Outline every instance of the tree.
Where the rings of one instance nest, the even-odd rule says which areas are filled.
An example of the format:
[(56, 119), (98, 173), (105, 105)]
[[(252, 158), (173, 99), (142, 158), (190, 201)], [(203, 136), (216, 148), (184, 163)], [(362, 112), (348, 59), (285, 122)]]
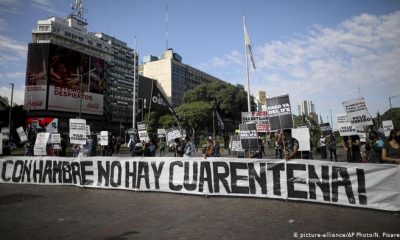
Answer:
[(192, 135), (193, 139), (194, 139), (196, 131), (200, 128), (203, 127), (207, 127), (210, 122), (212, 114), (212, 106), (210, 103), (202, 101), (198, 101), (198, 102), (187, 103), (182, 105), (176, 109), (176, 111), (184, 127), (188, 127), (192, 131)]
[(166, 129), (171, 128), (173, 126), (178, 124), (177, 120), (174, 116), (170, 114), (167, 114), (160, 117), (158, 122), (160, 127)]

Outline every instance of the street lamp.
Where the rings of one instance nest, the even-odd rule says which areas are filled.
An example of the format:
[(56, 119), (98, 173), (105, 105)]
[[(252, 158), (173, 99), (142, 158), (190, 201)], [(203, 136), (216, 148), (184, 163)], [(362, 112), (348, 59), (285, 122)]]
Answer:
[(391, 99), (397, 97), (399, 97), (400, 95), (397, 95), (389, 97), (390, 108), (389, 109), (393, 108), (392, 107)]
[(12, 117), (12, 107), (13, 97), (14, 83), (9, 83), (11, 86), (11, 98), (10, 103), (9, 118), (9, 140), (11, 143), (12, 139), (11, 123)]
[(79, 119), (81, 119), (82, 105), (82, 100), (84, 93), (83, 95), (84, 90), (82, 93), (82, 86), (83, 76), (85, 76), (98, 69), (94, 68), (92, 69), (87, 72), (83, 74), (70, 74), (73, 76), (79, 76), (80, 80), (80, 89), (81, 93), (80, 100), (79, 115)]

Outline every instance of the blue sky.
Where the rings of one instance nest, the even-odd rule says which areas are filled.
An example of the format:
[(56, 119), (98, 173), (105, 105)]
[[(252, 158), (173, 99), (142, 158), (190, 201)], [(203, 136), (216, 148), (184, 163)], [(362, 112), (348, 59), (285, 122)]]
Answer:
[[(293, 112), (297, 115), (297, 103), (306, 99), (314, 102), (317, 113), (322, 115), (324, 122), (330, 117), (329, 108), (334, 115), (344, 111), (342, 102), (362, 96), (366, 99), (368, 109), (373, 116), (378, 110), (382, 113), (389, 108), (389, 96), (400, 95), (400, 1), (396, 0), (286, 0), (282, 1), (222, 0), (185, 1), (180, 0), (86, 0), (84, 6), (87, 10), (85, 16), (89, 24), (88, 30), (92, 32), (104, 32), (126, 42), (128, 46), (133, 47), (133, 38), (137, 36), (137, 47), (141, 56), (152, 55), (160, 55), (166, 48), (166, 17), (165, 12), (167, 1), (169, 8), (169, 45), (183, 57), (183, 62), (234, 84), (245, 84), (244, 44), (242, 20), (242, 13), (246, 13), (247, 28), (253, 44), (253, 49), (257, 70), (251, 70), (251, 93), (256, 94), (258, 90), (265, 90), (270, 97), (289, 93)], [(25, 79), (27, 45), (31, 40), (31, 33), (38, 19), (45, 19), (54, 16), (63, 17), (70, 13), (71, 0), (0, 0), (0, 95), (10, 97), (9, 82), (15, 83), (15, 102), (23, 104), (23, 86)], [(392, 106), (400, 107), (400, 96), (392, 99)]]

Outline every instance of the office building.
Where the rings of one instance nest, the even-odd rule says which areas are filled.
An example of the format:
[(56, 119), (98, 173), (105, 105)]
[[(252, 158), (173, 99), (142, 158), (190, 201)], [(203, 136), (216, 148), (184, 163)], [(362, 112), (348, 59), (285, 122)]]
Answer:
[(302, 100), (298, 106), (298, 114), (301, 115), (310, 115), (311, 113), (315, 113), (315, 105), (311, 102), (313, 101), (305, 100), (303, 102)]
[(185, 92), (202, 83), (221, 82), (225, 82), (219, 79), (186, 64), (182, 63), (182, 58), (178, 53), (174, 53), (172, 49), (168, 49), (160, 58), (152, 56), (144, 58), (144, 63), (142, 68), (143, 74), (146, 77), (157, 80), (166, 94), (169, 101), (173, 107), (177, 107), (183, 103), (183, 97)]

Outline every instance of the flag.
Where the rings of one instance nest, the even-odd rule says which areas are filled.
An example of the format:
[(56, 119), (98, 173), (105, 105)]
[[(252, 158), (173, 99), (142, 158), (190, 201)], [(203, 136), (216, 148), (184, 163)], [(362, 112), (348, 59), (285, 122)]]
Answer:
[(246, 25), (244, 22), (244, 35), (246, 47), (248, 49), (250, 58), (251, 61), (254, 69), (256, 69), (256, 68), (253, 55), (252, 52), (252, 45), (250, 37), (247, 31)]
[(218, 124), (221, 130), (224, 130), (224, 123), (217, 110), (215, 110), (216, 116), (217, 116)]

